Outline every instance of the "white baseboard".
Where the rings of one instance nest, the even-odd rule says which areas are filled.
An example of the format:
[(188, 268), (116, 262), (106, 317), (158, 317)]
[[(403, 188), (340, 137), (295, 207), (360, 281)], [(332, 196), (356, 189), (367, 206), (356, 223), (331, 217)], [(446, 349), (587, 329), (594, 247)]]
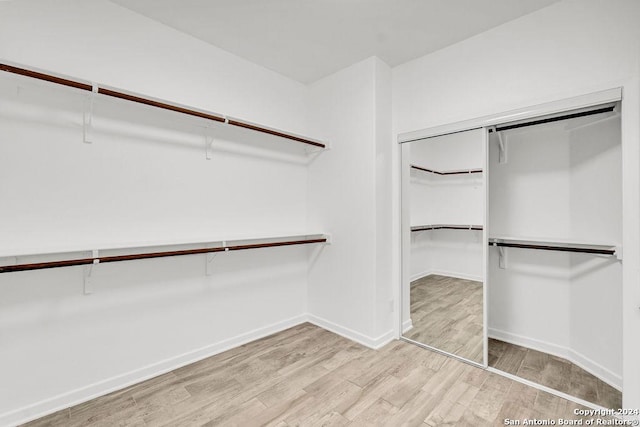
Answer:
[(563, 358), (568, 359), (569, 355), (568, 348), (544, 341), (531, 338), (492, 328), (488, 328), (488, 334), (489, 338), (493, 338), (502, 341), (540, 351), (549, 354)]
[(312, 314), (308, 314), (308, 321), (315, 325), (342, 336), (372, 349), (378, 349), (395, 339), (395, 333), (392, 329), (378, 337), (370, 337), (368, 336), (353, 330)]
[(433, 273), (430, 271), (425, 271), (427, 272), (422, 272), (414, 274), (410, 277), (410, 282), (420, 279), (427, 276), (431, 275)]
[(622, 391), (622, 377), (614, 373), (606, 368), (583, 355), (567, 347), (561, 346), (555, 344), (492, 328), (488, 328), (488, 336), (492, 338), (539, 351), (566, 359), (590, 373), (618, 390)]
[(402, 333), (404, 334), (406, 333), (413, 328), (412, 319), (407, 319), (409, 320), (405, 320), (402, 325)]
[(370, 337), (311, 314), (303, 314), (298, 316), (275, 323), (168, 359), (80, 388), (60, 394), (51, 398), (8, 412), (0, 414), (0, 426), (14, 426), (25, 423), (61, 410), (136, 384), (225, 351), (303, 323), (308, 322), (366, 346), (373, 349), (378, 349), (395, 339), (395, 331), (391, 330), (377, 337)]
[(227, 339), (165, 360), (80, 388), (50, 398), (0, 415), (0, 426), (15, 426), (90, 400), (158, 376), (184, 366), (247, 343), (281, 331), (308, 321), (306, 313)]
[(483, 280), (482, 276), (477, 276), (464, 273), (455, 272), (440, 270), (430, 270), (430, 271), (413, 274), (410, 278), (411, 283), (414, 281), (430, 275), (438, 275), (456, 278), (467, 280), (478, 281), (482, 282)]
[(622, 376), (618, 375), (606, 368), (583, 355), (573, 350), (569, 350), (570, 354), (569, 359), (575, 364), (613, 387), (619, 391), (622, 391)]

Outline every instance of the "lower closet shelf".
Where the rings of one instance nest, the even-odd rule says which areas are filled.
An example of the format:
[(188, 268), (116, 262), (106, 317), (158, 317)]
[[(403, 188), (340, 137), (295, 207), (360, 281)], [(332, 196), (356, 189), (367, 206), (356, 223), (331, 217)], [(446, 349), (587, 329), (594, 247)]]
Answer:
[[(265, 238), (225, 240), (211, 240), (204, 242), (187, 242), (158, 244), (143, 246), (125, 246), (95, 250), (68, 250), (53, 252), (32, 253), (13, 255), (2, 255), (6, 257), (12, 257), (16, 259), (20, 256), (51, 256), (75, 253), (92, 253), (89, 257), (76, 258), (64, 257), (51, 261), (34, 262), (22, 264), (4, 265), (0, 266), (0, 273), (34, 270), (63, 267), (135, 260), (212, 253), (272, 247), (326, 243), (331, 240), (327, 234), (311, 234), (309, 235), (294, 235)], [(172, 247), (172, 250), (159, 250), (163, 247)], [(100, 256), (100, 252), (109, 252), (109, 255)], [(132, 254), (133, 249), (138, 249)], [(184, 248), (175, 248), (180, 246)]]
[(556, 240), (528, 239), (524, 239), (508, 237), (489, 237), (488, 242), (489, 246), (502, 247), (507, 247), (540, 250), (583, 253), (615, 256), (621, 259), (621, 248), (613, 244), (594, 244), (560, 239)]
[(432, 230), (446, 229), (455, 230), (483, 230), (483, 225), (472, 225), (450, 224), (430, 224), (428, 225), (423, 225), (411, 226), (411, 232), (414, 232)]

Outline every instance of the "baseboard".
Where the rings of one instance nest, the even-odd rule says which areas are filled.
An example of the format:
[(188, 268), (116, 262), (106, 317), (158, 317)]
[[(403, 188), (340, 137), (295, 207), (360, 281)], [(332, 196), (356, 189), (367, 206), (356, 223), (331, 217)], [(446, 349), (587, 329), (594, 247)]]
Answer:
[(325, 319), (308, 313), (307, 318), (308, 322), (339, 335), (373, 349), (378, 349), (395, 339), (395, 335), (393, 329), (377, 337), (371, 337), (337, 324)]
[(427, 272), (422, 272), (414, 274), (410, 277), (410, 282), (420, 279), (427, 276), (431, 275), (433, 273), (430, 271), (425, 271)]
[(488, 336), (492, 338), (560, 357), (566, 359), (615, 388), (622, 391), (622, 377), (612, 372), (606, 368), (581, 354), (567, 347), (560, 346), (555, 344), (492, 328), (488, 328)]
[(483, 280), (482, 276), (468, 275), (470, 274), (447, 271), (439, 270), (430, 270), (430, 271), (413, 274), (410, 278), (411, 283), (414, 281), (430, 275), (438, 275), (456, 278), (467, 280), (478, 281), (482, 282)]
[(407, 319), (409, 320), (404, 321), (402, 325), (402, 333), (404, 334), (406, 333), (413, 328), (412, 319)]
[(573, 350), (569, 350), (570, 354), (569, 360), (573, 363), (610, 385), (619, 391), (622, 391), (622, 377), (614, 373), (608, 369), (588, 358), (582, 354)]
[(0, 426), (15, 426), (90, 400), (152, 378), (233, 348), (281, 331), (305, 322), (309, 319), (305, 313), (261, 328), (255, 329), (246, 333), (168, 359), (83, 387), (0, 415)]
[(469, 274), (449, 271), (437, 270), (432, 270), (430, 274), (438, 275), (456, 278), (467, 280), (478, 281), (482, 282), (483, 280), (482, 276), (471, 275)]
[(569, 358), (569, 352), (568, 348), (544, 341), (531, 338), (492, 328), (488, 328), (488, 337), (520, 346), (529, 348), (549, 354), (559, 357), (567, 359)]

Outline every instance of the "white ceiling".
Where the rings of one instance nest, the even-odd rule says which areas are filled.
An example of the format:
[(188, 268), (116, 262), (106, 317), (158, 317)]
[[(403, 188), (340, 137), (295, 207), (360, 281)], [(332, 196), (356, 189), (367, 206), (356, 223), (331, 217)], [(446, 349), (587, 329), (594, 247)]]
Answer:
[(310, 83), (363, 59), (376, 55), (392, 67), (432, 52), (549, 5), (560, 0), (136, 0), (110, 0), (116, 3), (262, 66), (304, 83)]

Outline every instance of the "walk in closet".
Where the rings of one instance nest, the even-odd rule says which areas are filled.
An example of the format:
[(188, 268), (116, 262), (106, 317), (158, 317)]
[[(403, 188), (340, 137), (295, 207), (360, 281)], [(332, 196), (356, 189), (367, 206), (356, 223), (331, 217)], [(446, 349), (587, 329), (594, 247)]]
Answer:
[[(123, 384), (135, 382), (255, 338), (288, 319), (296, 325), (306, 303), (306, 281), (310, 256), (318, 258), (330, 238), (321, 231), (307, 229), (307, 175), (309, 165), (325, 152), (327, 142), (166, 100), (17, 64), (0, 64), (0, 118), (3, 207), (0, 253), (0, 284), (4, 293), (0, 306), (0, 328), (3, 383), (21, 385), (1, 394), (0, 412), (10, 419), (9, 411), (39, 401), (38, 412), (93, 394), (103, 394)], [(18, 414), (27, 417), (28, 407)]]
[(591, 102), (581, 98), (475, 121), (475, 128), (466, 123), (404, 135), (402, 141), (403, 249), (402, 321), (404, 339), (602, 407), (619, 408), (622, 404), (622, 317), (623, 249), (621, 107), (617, 90), (592, 95)]

